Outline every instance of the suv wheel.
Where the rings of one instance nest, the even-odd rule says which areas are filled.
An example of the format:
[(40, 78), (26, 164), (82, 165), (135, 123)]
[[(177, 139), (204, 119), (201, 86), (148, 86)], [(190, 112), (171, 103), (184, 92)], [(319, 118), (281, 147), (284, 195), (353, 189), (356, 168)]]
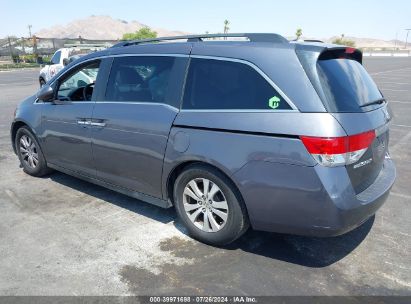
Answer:
[(241, 236), (247, 229), (249, 225), (246, 209), (237, 190), (229, 179), (217, 170), (204, 165), (195, 164), (188, 167), (177, 177), (174, 187), (174, 200), (176, 209), (179, 216), (187, 228), (190, 235), (196, 239), (202, 242), (213, 245), (225, 245), (232, 242)]
[(21, 127), (17, 132), (15, 141), (16, 149), (21, 165), (26, 173), (30, 175), (39, 177), (47, 174), (51, 172), (51, 169), (48, 168), (44, 157), (37, 140), (33, 134), (25, 127)]

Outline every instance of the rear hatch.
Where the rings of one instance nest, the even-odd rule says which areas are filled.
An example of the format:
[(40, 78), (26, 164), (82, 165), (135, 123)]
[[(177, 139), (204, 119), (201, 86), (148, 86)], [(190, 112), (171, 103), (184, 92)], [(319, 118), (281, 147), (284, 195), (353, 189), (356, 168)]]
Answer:
[[(327, 111), (335, 117), (347, 133), (346, 144), (351, 146), (345, 152), (346, 161), (339, 162), (346, 167), (354, 189), (356, 193), (362, 192), (375, 181), (383, 166), (384, 160), (388, 152), (388, 145), (389, 137), (388, 124), (391, 119), (391, 114), (386, 101), (374, 82), (362, 65), (362, 55), (359, 50), (348, 47), (333, 46), (325, 48), (316, 53), (313, 49), (296, 48), (297, 54), (306, 72), (322, 101)], [(350, 152), (353, 156), (348, 160)]]

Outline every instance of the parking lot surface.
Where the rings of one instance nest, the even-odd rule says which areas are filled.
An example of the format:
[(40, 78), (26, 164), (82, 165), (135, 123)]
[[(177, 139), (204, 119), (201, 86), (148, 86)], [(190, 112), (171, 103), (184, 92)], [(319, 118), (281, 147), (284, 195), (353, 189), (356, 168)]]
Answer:
[(396, 162), (398, 177), (387, 202), (376, 215), (356, 230), (339, 237), (321, 239), (250, 231), (238, 241), (226, 248), (217, 248), (201, 244), (189, 238), (172, 209), (165, 210), (60, 173), (41, 178), (30, 177), (22, 171), (10, 145), (9, 128), (17, 102), (38, 90), (38, 70), (0, 72), (0, 295), (254, 295), (411, 295), (411, 152), (411, 58), (365, 58), (365, 65), (390, 103), (395, 116), (391, 127), (390, 154)]

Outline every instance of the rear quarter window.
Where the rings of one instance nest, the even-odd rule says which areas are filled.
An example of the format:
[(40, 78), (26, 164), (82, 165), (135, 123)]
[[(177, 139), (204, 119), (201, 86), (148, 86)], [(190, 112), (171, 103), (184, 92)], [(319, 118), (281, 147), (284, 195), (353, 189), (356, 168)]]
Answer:
[(183, 109), (250, 109), (281, 110), (292, 109), (281, 95), (277, 92), (269, 82), (252, 67), (244, 63), (221, 60), (193, 58), (191, 61), (185, 88), (185, 92), (183, 102)]

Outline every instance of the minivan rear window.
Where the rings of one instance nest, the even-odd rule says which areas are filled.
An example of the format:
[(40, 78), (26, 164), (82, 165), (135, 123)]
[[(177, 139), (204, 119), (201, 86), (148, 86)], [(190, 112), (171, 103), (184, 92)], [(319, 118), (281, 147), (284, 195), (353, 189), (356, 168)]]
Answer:
[(361, 64), (356, 60), (345, 58), (331, 58), (321, 59), (317, 60), (317, 71), (319, 81), (325, 96), (325, 105), (330, 112), (364, 112), (361, 106), (376, 101), (381, 100), (382, 96), (376, 85), (370, 76)]

